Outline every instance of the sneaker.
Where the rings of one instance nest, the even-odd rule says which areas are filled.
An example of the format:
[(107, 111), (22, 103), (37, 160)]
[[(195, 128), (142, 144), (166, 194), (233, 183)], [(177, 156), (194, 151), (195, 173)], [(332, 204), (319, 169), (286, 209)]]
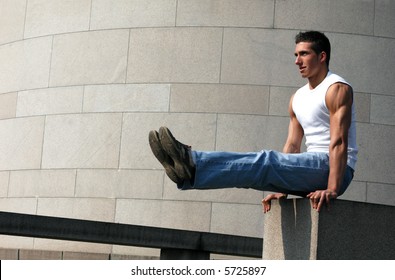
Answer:
[(161, 127), (159, 130), (159, 135), (162, 146), (166, 153), (170, 156), (174, 163), (174, 168), (178, 177), (184, 179), (189, 180), (193, 180), (195, 171), (195, 165), (192, 158), (191, 151), (191, 146), (186, 145), (176, 140), (170, 131), (167, 127)]
[(149, 132), (149, 141), (150, 147), (154, 155), (163, 166), (167, 175), (171, 180), (177, 184), (181, 184), (183, 181), (182, 179), (178, 177), (174, 168), (174, 163), (172, 159), (170, 158), (163, 148), (160, 142), (158, 132), (153, 130)]

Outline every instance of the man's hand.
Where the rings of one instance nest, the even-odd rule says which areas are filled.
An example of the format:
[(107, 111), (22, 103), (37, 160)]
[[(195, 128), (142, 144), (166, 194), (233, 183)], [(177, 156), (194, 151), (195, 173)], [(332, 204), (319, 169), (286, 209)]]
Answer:
[(287, 196), (286, 194), (280, 193), (273, 193), (275, 194), (271, 194), (267, 195), (263, 200), (262, 198), (262, 208), (264, 213), (267, 213), (271, 208), (271, 200), (274, 199), (286, 198)]
[(317, 210), (319, 212), (321, 209), (324, 202), (325, 202), (329, 210), (329, 208), (331, 199), (336, 199), (337, 197), (337, 193), (333, 191), (327, 190), (317, 190), (317, 191), (309, 193), (307, 196), (307, 198), (309, 198), (311, 202), (312, 208)]

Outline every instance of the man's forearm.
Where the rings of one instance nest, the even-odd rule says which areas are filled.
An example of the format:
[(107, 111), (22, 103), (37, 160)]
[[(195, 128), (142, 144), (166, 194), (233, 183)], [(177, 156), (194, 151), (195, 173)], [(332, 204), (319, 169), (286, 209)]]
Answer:
[(331, 148), (329, 155), (329, 160), (330, 168), (328, 180), (328, 184), (327, 189), (334, 192), (339, 193), (342, 183), (345, 171), (347, 164), (347, 149), (344, 145), (340, 145)]

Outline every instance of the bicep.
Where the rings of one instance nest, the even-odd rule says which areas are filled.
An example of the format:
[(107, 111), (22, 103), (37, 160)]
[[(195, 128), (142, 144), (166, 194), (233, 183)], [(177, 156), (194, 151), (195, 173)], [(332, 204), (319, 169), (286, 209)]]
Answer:
[(326, 101), (327, 105), (330, 115), (330, 125), (331, 143), (335, 144), (339, 142), (343, 143), (347, 143), (348, 134), (348, 130), (351, 124), (352, 105), (353, 99), (352, 92), (352, 88), (345, 84), (334, 84), (329, 88), (328, 93), (326, 97)]
[(303, 128), (302, 127), (297, 119), (295, 114), (292, 108), (292, 103), (293, 97), (292, 95), (289, 105), (289, 109), (290, 119), (288, 129), (288, 135), (286, 143), (284, 147), (283, 152), (288, 153), (299, 153), (301, 148), (301, 145), (304, 134)]

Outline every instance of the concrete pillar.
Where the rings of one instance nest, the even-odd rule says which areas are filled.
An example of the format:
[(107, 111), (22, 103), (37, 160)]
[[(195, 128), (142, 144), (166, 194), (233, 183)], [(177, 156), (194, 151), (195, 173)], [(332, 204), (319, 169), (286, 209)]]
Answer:
[(273, 202), (271, 211), (264, 216), (263, 259), (311, 259), (315, 260), (324, 259), (395, 259), (395, 243), (392, 238), (395, 231), (395, 207), (389, 206), (340, 200), (333, 201), (329, 211), (325, 208), (319, 213), (312, 209), (308, 199), (287, 199)]

